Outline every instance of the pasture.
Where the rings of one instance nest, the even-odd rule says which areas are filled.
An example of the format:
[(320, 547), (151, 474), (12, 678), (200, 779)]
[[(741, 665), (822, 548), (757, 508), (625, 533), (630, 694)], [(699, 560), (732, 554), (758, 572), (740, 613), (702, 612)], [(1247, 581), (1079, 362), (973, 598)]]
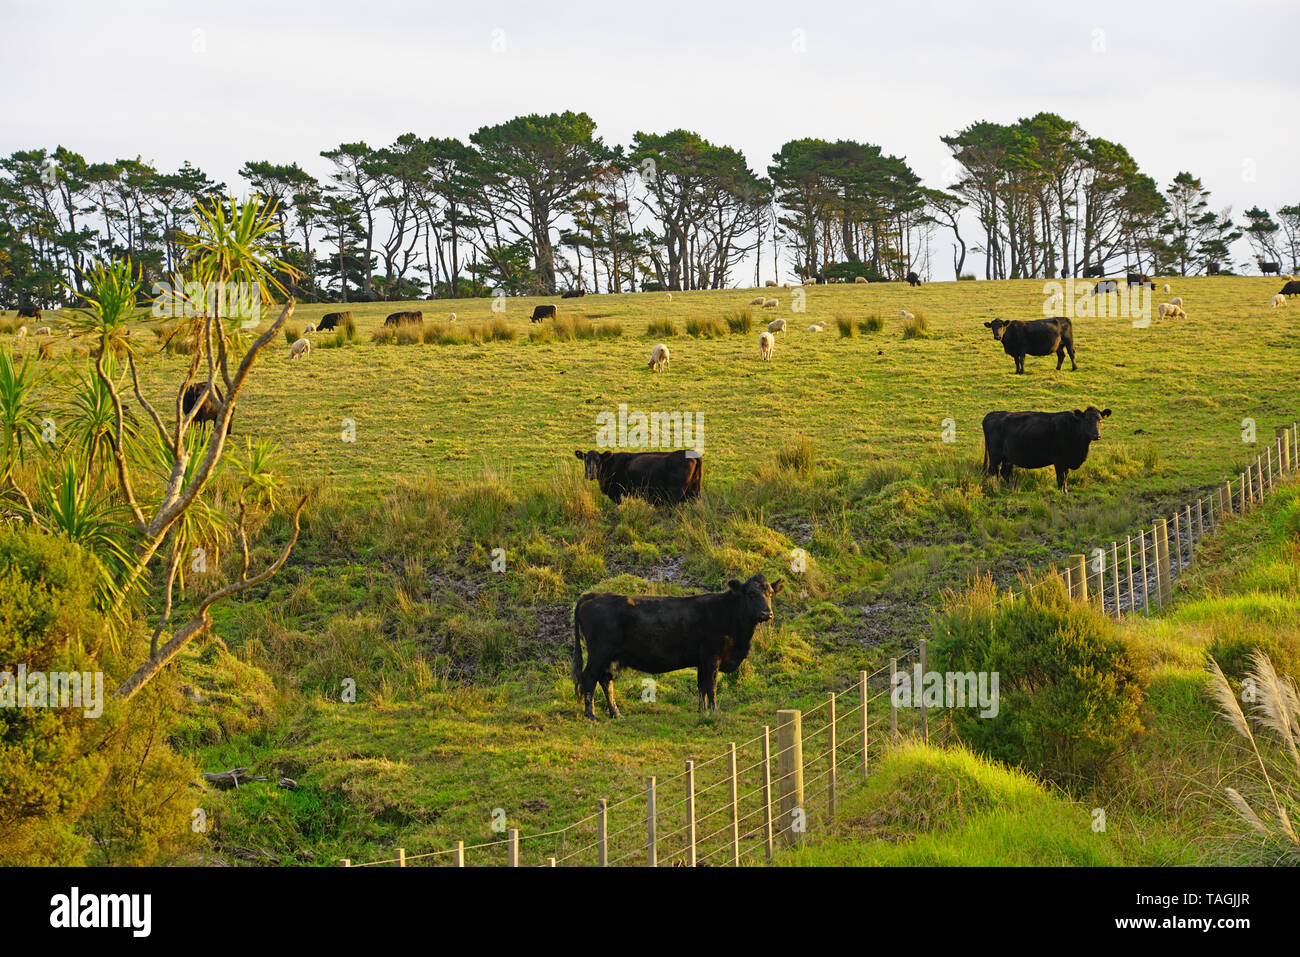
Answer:
[[(220, 797), (213, 842), (233, 859), (332, 862), (335, 857), (378, 859), (398, 844), (412, 852), (493, 835), (486, 829), (495, 806), (526, 832), (561, 826), (592, 811), (596, 798), (636, 792), (649, 764), (676, 773), (683, 758), (712, 753), (772, 720), (777, 708), (817, 700), (839, 677), (877, 666), (919, 635), (942, 592), (987, 571), (1001, 583), (1114, 535), (1238, 470), (1258, 450), (1243, 441), (1243, 419), (1254, 419), (1261, 440), (1295, 417), (1296, 341), (1283, 310), (1269, 310), (1274, 278), (1170, 279), (1189, 316), (1134, 330), (1128, 318), (1074, 320), (1079, 371), (1055, 371), (1055, 357), (1029, 358), (1022, 377), (983, 323), (1042, 316), (1042, 281), (816, 286), (806, 291), (806, 311), (791, 312), (792, 290), (757, 290), (780, 299), (779, 310), (753, 310), (752, 332), (697, 339), (685, 334), (687, 321), (724, 320), (756, 294), (748, 290), (509, 300), (500, 315), (488, 299), (354, 305), (356, 342), (324, 349), (316, 332), (310, 359), (293, 363), (279, 340), (239, 399), (234, 432), (276, 439), (291, 463), (289, 483), (316, 492), (298, 549), (283, 573), (247, 600), (219, 608), (215, 640), (187, 652), (181, 671), (206, 703), (189, 711), (186, 745), (203, 751), (204, 767), (267, 766), (301, 780), (296, 793), (254, 789)], [(623, 721), (582, 721), (567, 674), (573, 600), (584, 590), (696, 592), (757, 572), (791, 579), (746, 666), (720, 686), (721, 716), (696, 718), (693, 671), (662, 676), (655, 703), (640, 702), (641, 675), (620, 678)], [(703, 415), (705, 476), (703, 500), (671, 510), (603, 500), (572, 452), (596, 446), (597, 415), (623, 403), (632, 411), (679, 411)], [(1080, 409), (1090, 404), (1114, 410), (1063, 498), (1049, 470), (1019, 474), (1007, 488), (981, 477), (981, 417), (992, 409)], [(458, 327), (504, 317), (516, 339), (455, 345), (371, 343), (387, 313), (422, 308), (427, 323), (454, 310)], [(549, 300), (566, 316), (623, 328), (612, 337), (530, 343), (532, 306)], [(182, 375), (186, 357), (158, 354), (143, 361), (143, 387), (159, 397)], [(758, 331), (777, 316), (788, 320), (771, 362), (758, 362)], [(299, 305), (290, 323), (296, 330), (341, 306)], [(671, 368), (655, 374), (645, 366), (655, 341), (671, 346)], [(925, 335), (904, 339), (900, 309), (925, 318)], [(646, 337), (649, 324), (673, 318), (682, 335)], [(345, 678), (357, 681), (356, 704), (338, 700)], [(807, 550), (807, 570), (790, 570), (793, 549)], [(504, 549), (506, 572), (491, 570), (494, 548)], [(343, 440), (343, 419), (355, 422), (355, 441)], [(157, 347), (142, 327), (143, 355)], [(77, 344), (55, 338), (55, 356)], [(858, 329), (879, 315), (879, 331)]]

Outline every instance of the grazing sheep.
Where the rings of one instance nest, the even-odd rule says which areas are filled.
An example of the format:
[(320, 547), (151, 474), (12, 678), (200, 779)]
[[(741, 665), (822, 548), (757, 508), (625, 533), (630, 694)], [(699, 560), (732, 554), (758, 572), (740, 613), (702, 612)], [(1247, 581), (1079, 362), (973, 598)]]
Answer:
[(900, 318), (906, 321), (910, 321), (914, 319), (914, 315), (906, 310), (900, 310)]
[(1163, 319), (1175, 313), (1179, 307), (1167, 302), (1165, 303), (1160, 303), (1157, 307), (1157, 311), (1160, 318)]
[(16, 338), (25, 338), (28, 334), (28, 330), (25, 325), (18, 328), (16, 335)]
[(1273, 296), (1271, 302), (1271, 308), (1286, 307), (1286, 297), (1280, 293)]
[(1182, 303), (1181, 297), (1176, 297), (1170, 300), (1170, 302), (1172, 305), (1181, 307)]
[(748, 305), (753, 306), (763, 306), (765, 302), (765, 298), (762, 296), (757, 296), (750, 300)]
[(779, 304), (779, 300), (774, 298), (769, 299), (765, 299), (762, 304), (762, 307), (766, 309), (772, 309), (777, 308)]
[(309, 323), (304, 330), (304, 334), (310, 333), (316, 331), (316, 325), (313, 323)]
[(666, 300), (668, 301), (672, 301), (672, 296), (671, 292), (666, 292)]
[(825, 327), (823, 323), (816, 323), (808, 327), (806, 331), (818, 333), (823, 332)]
[(790, 284), (788, 282), (782, 284), (782, 288), (787, 290), (791, 288)]
[(854, 282), (863, 284), (868, 283), (868, 278), (861, 276), (855, 277)]
[(759, 357), (761, 361), (766, 361), (771, 359), (773, 354), (775, 343), (775, 337), (767, 331), (760, 333), (759, 340)]
[(778, 333), (783, 333), (786, 328), (786, 320), (783, 318), (778, 318), (768, 324), (768, 332), (774, 335)]
[(310, 340), (304, 338), (300, 338), (291, 345), (290, 358), (292, 360), (309, 357), (311, 345)]
[(1163, 292), (1168, 295), (1171, 291), (1171, 287), (1170, 284), (1166, 283), (1163, 286)]
[(765, 287), (775, 287), (779, 284), (774, 280), (767, 280), (763, 283)]
[(448, 321), (452, 322), (456, 322), (457, 317), (455, 312), (450, 312), (448, 316)]
[(648, 368), (656, 372), (667, 368), (670, 363), (670, 353), (668, 347), (661, 343), (654, 346), (648, 364)]
[(47, 326), (38, 328), (34, 333), (35, 336), (52, 336), (52, 328)]

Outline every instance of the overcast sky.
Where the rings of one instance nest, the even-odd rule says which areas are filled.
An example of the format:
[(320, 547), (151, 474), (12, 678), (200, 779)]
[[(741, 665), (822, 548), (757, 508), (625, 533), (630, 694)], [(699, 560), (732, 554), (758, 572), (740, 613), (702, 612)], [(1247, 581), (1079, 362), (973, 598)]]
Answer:
[[(710, 2), (706, 0), (493, 0), (421, 5), (383, 0), (314, 0), (310, 3), (0, 0), (4, 61), (0, 91), (0, 152), (63, 145), (94, 161), (139, 155), (168, 171), (188, 160), (243, 193), (237, 170), (247, 159), (293, 162), (320, 176), (331, 168), (318, 153), (346, 141), (384, 146), (403, 132), (465, 138), (477, 128), (524, 113), (581, 110), (592, 115), (605, 142), (627, 143), (637, 130), (693, 129), (713, 142), (739, 148), (760, 173), (783, 142), (802, 136), (869, 141), (906, 158), (928, 186), (949, 186), (955, 169), (939, 138), (980, 119), (1008, 122), (1046, 110), (1078, 122), (1090, 133), (1123, 143), (1163, 188), (1183, 168), (1202, 178), (1216, 208), (1276, 207), (1300, 201), (1300, 140), (1293, 114), (1300, 97), (1300, 2), (1293, 0), (1059, 3), (965, 2)], [(950, 278), (949, 239), (937, 235), (935, 278)], [(1234, 252), (1238, 262), (1248, 255), (1244, 240)]]

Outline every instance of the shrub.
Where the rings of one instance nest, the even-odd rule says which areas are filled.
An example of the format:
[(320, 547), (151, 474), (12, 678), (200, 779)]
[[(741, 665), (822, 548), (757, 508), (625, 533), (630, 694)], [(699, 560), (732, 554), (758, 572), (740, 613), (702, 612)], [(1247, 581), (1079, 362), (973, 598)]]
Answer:
[(686, 333), (692, 337), (710, 339), (719, 338), (727, 334), (727, 330), (719, 320), (713, 318), (703, 319), (692, 318), (686, 321)]
[(653, 338), (665, 338), (679, 335), (680, 331), (674, 320), (670, 319), (660, 319), (658, 320), (653, 320), (648, 324), (646, 332), (646, 337)]
[(622, 337), (624, 330), (623, 324), (616, 322), (611, 323), (603, 323), (596, 327), (596, 337), (599, 339), (613, 339)]
[(953, 708), (950, 713), (955, 731), (982, 753), (1066, 785), (1087, 784), (1096, 778), (1141, 728), (1139, 712), (1143, 697), (1135, 660), (1116, 634), (1113, 622), (1091, 606), (1071, 601), (1059, 576), (1046, 580), (1028, 594), (1007, 601), (987, 578), (951, 601), (932, 627), (933, 668), (940, 672), (997, 674), (999, 678), (997, 714), (982, 717), (979, 708)]
[(850, 338), (854, 336), (856, 330), (852, 317), (836, 316), (836, 322), (841, 338)]
[(403, 322), (398, 325), (396, 329), (395, 342), (400, 345), (420, 344), (423, 340), (423, 329), (421, 324)]
[(884, 328), (884, 318), (878, 311), (870, 315), (859, 321), (858, 326), (859, 331), (865, 334), (879, 332)]
[(472, 333), (458, 328), (452, 323), (445, 321), (426, 323), (421, 332), (422, 341), (426, 344), (445, 345), (459, 345), (468, 343), (472, 337)]
[(376, 329), (372, 336), (372, 342), (379, 345), (392, 344), (396, 339), (396, 335), (397, 331), (396, 327), (384, 325)]
[(975, 275), (971, 274), (965, 274), (957, 276), (958, 281), (975, 281), (976, 279)]
[(302, 336), (300, 327), (294, 326), (286, 323), (283, 330), (287, 344), (291, 346), (295, 342)]
[(749, 307), (728, 315), (724, 318), (731, 334), (749, 334), (753, 324), (753, 312)]

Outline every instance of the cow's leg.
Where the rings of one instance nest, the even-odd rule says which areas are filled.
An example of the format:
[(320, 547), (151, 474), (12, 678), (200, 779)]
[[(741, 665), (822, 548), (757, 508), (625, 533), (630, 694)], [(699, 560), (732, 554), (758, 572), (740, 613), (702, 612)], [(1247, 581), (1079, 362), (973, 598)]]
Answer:
[(708, 700), (709, 685), (708, 666), (701, 664), (697, 669), (698, 713), (703, 714)]
[(1013, 470), (1013, 463), (1009, 461), (1003, 461), (1001, 464), (1001, 477), (1004, 481), (1008, 481), (1011, 479)]
[(1060, 464), (1055, 465), (1058, 489), (1063, 492), (1067, 492), (1066, 486), (1066, 482), (1068, 471), (1068, 466)]
[(1063, 343), (1057, 350), (1058, 363), (1057, 367), (1057, 371), (1061, 371), (1066, 352)]
[(1077, 371), (1077, 364), (1075, 360), (1075, 355), (1072, 342), (1066, 345), (1072, 365), (1072, 371)]
[(1024, 354), (1015, 356), (1016, 374), (1024, 374)]
[(615, 699), (612, 681), (613, 677), (611, 672), (607, 671), (600, 677), (599, 682), (606, 698), (608, 711), (611, 718), (619, 718), (620, 716)]
[(719, 709), (716, 698), (718, 679), (718, 672), (715, 668), (712, 673), (709, 692), (709, 701), (712, 712), (716, 714), (719, 713)]
[(595, 720), (594, 707), (594, 693), (598, 676), (608, 672), (604, 665), (595, 661), (589, 657), (588, 663), (581, 676), (581, 687), (584, 705), (585, 715), (588, 719)]

